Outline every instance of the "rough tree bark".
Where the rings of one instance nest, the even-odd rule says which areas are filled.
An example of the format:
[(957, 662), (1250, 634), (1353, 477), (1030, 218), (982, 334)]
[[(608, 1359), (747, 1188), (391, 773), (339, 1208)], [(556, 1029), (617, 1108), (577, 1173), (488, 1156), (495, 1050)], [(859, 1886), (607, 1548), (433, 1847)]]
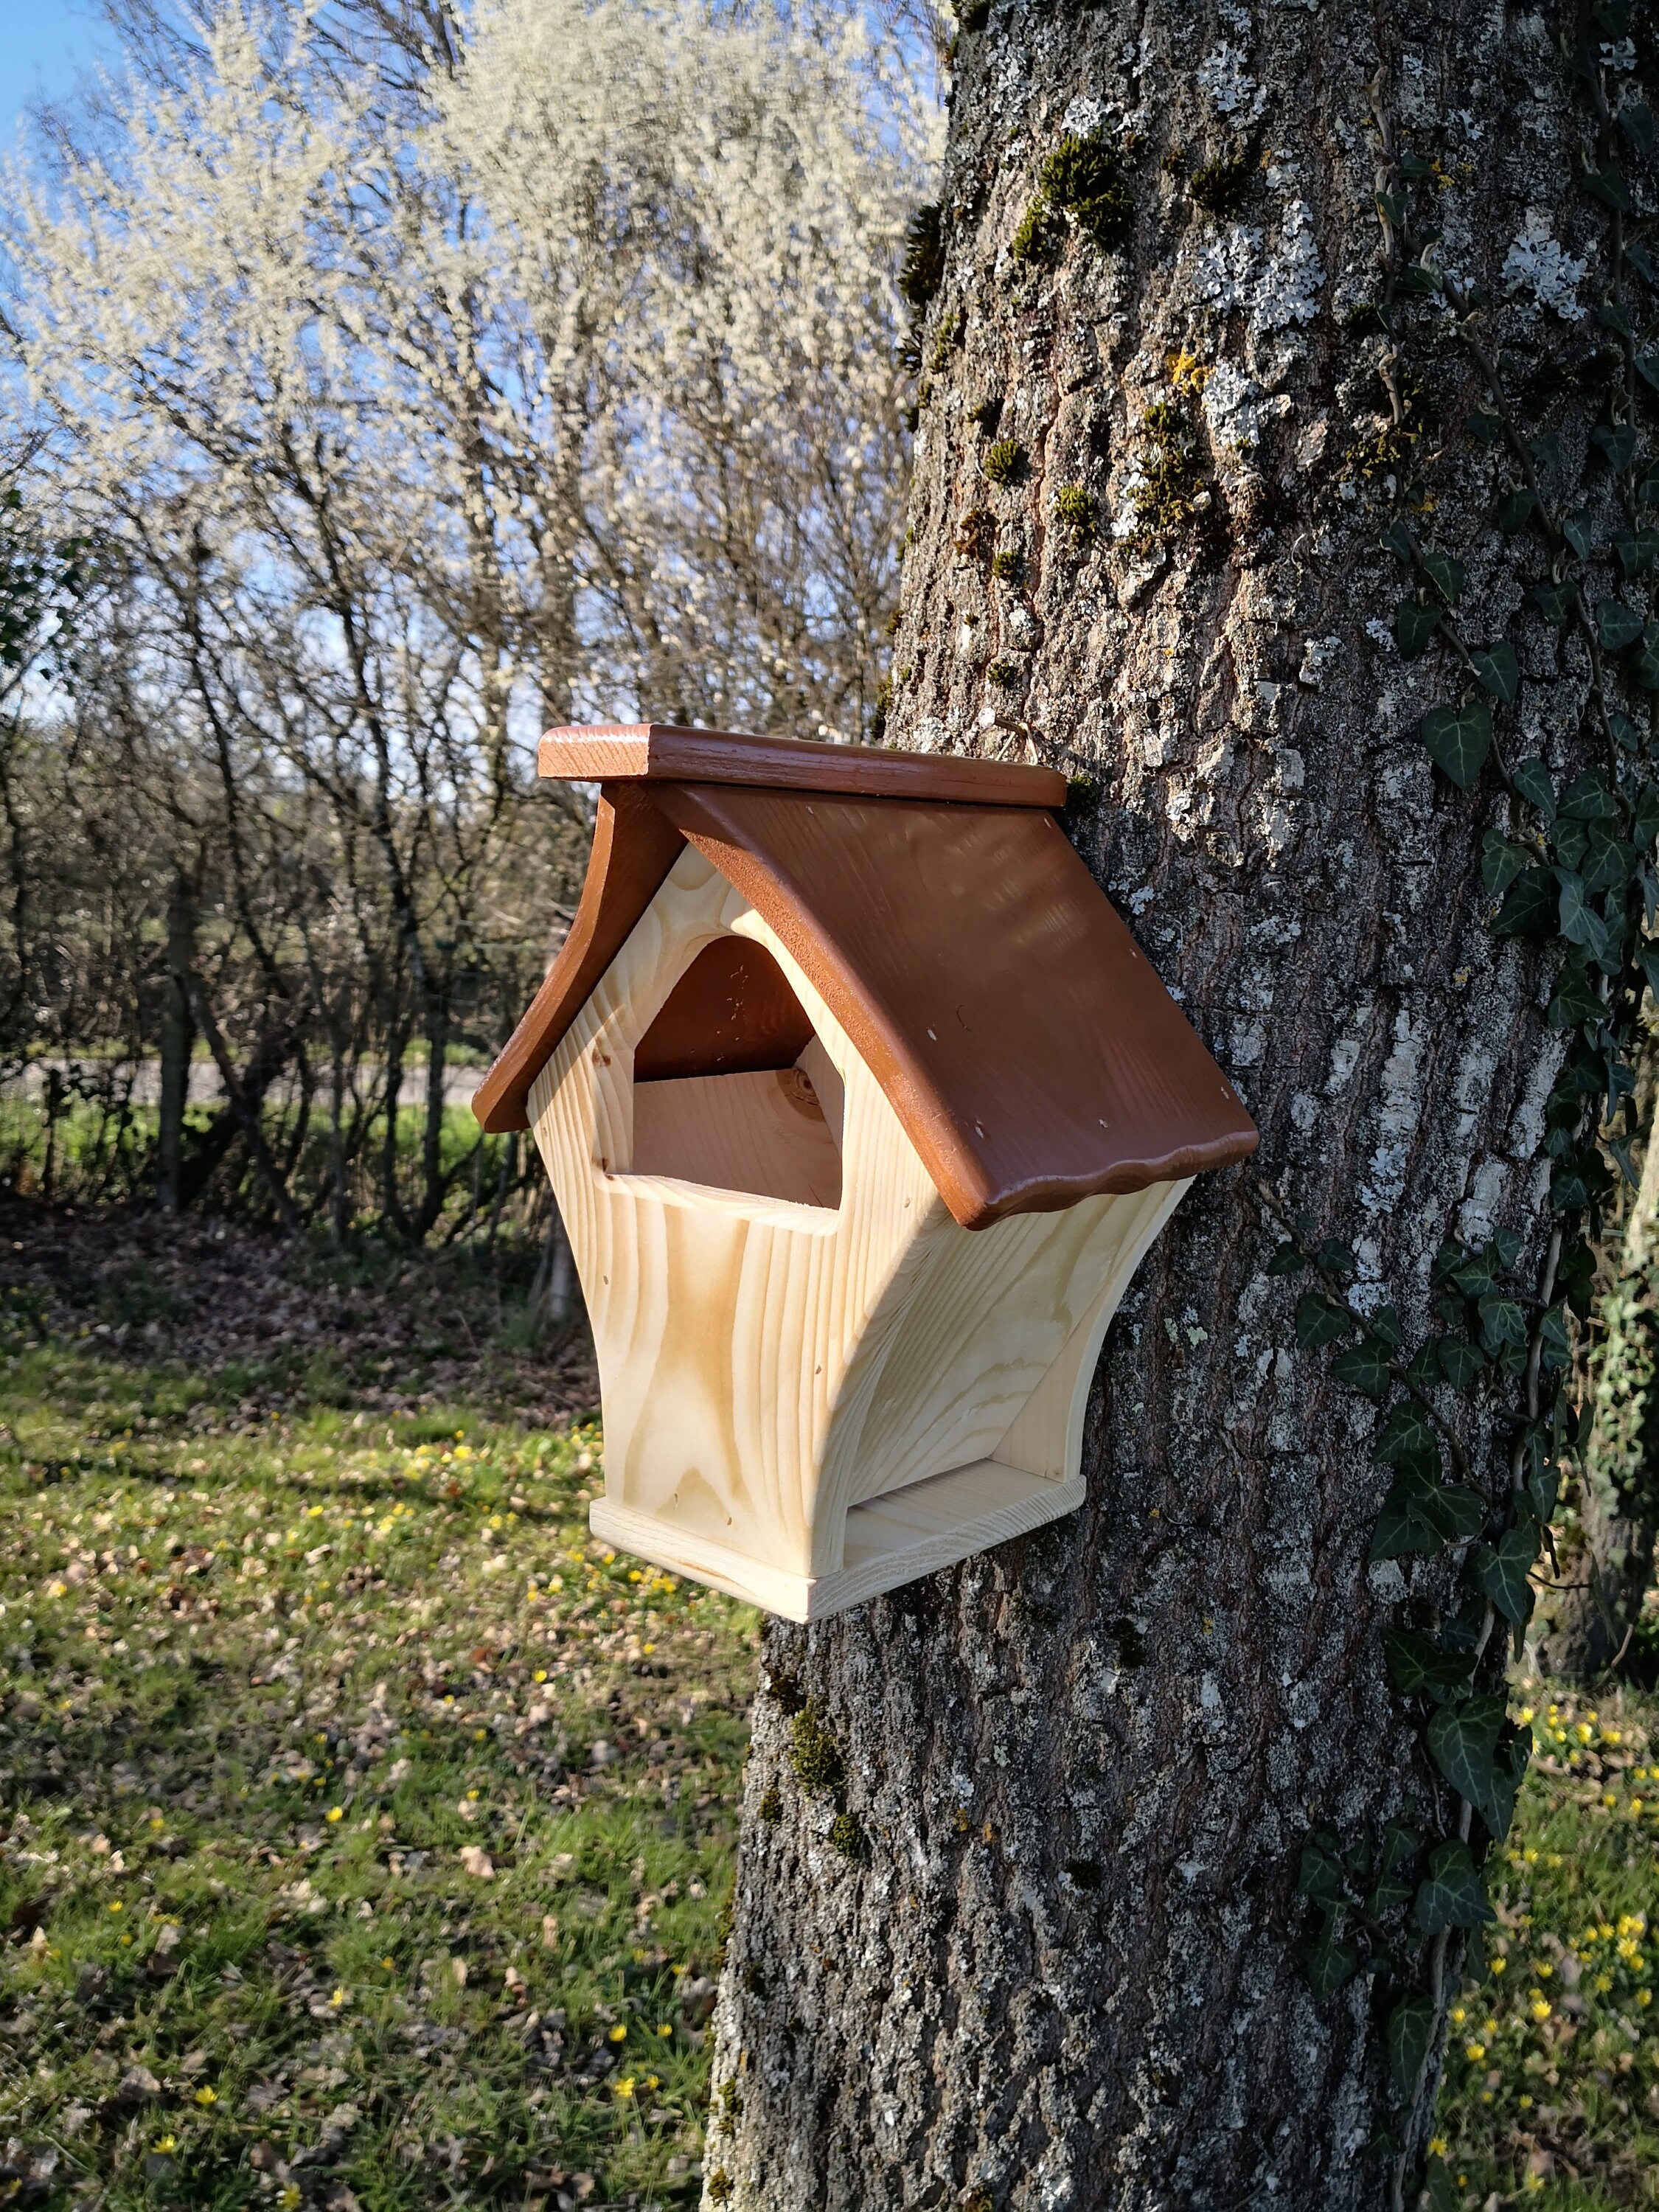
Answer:
[[(920, 430), (888, 733), (897, 744), (1040, 757), (1098, 781), (1077, 842), (1260, 1121), (1260, 1162), (1197, 1186), (1148, 1261), (1106, 1344), (1087, 1431), (1088, 1506), (1073, 1519), (814, 1630), (768, 1627), (719, 2024), (704, 2203), (751, 2208), (1361, 2207), (1388, 2201), (1390, 2165), (1365, 2148), (1389, 2112), (1376, 1997), (1364, 1976), (1316, 2003), (1298, 1961), (1297, 1850), (1314, 1821), (1361, 1833), (1435, 1791), (1379, 1650), (1390, 1607), (1437, 1570), (1367, 1560), (1386, 1474), (1369, 1462), (1375, 1411), (1293, 1346), (1291, 1290), (1261, 1273), (1273, 1243), (1251, 1195), (1259, 1176), (1359, 1255), (1358, 1293), (1422, 1328), (1440, 1239), (1513, 1224), (1539, 1249), (1545, 1207), (1542, 1107), (1559, 1059), (1539, 954), (1488, 934), (1479, 853), (1502, 801), (1439, 778), (1415, 733), (1445, 670), (1402, 663), (1387, 630), (1403, 576), (1380, 544), (1407, 470), (1423, 474), (1436, 542), (1468, 561), (1469, 620), (1515, 638), (1527, 683), (1499, 731), (1569, 774), (1584, 763), (1585, 655), (1518, 611), (1541, 556), (1491, 526), (1497, 457), (1462, 427), (1486, 395), (1445, 312), (1396, 357), (1379, 329), (1376, 112), (1436, 173), (1444, 262), (1491, 290), (1485, 338), (1524, 357), (1592, 332), (1572, 275), (1592, 223), (1571, 181), (1582, 122), (1561, 44), (1570, 11), (1459, 0), (1360, 6), (996, 0), (965, 14), (941, 200), (942, 277), (920, 331)], [(1127, 210), (1089, 205), (1076, 164), (1043, 170), (1068, 134), (1123, 148)], [(1474, 1434), (1476, 1475), (1501, 1481), (1501, 1436)], [(1580, 447), (1590, 414), (1567, 392), (1553, 419)]]

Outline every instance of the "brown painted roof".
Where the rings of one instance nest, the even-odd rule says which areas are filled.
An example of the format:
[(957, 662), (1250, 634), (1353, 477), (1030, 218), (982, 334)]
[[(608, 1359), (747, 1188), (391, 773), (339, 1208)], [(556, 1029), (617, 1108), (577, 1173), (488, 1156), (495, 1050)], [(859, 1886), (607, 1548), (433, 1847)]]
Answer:
[[(957, 1220), (974, 1229), (1018, 1212), (1060, 1208), (1092, 1193), (1131, 1191), (1239, 1159), (1257, 1143), (1251, 1120), (1047, 809), (1060, 801), (1024, 797), (1035, 771), (920, 756), (709, 735), (715, 774), (700, 774), (695, 732), (671, 732), (672, 770), (653, 761), (656, 730), (629, 732), (636, 781), (605, 780), (592, 858), (575, 925), (535, 1001), (473, 1102), (486, 1130), (525, 1127), (528, 1089), (666, 876), (684, 840), (695, 845), (753, 905), (819, 991), (883, 1088)], [(544, 772), (592, 776), (586, 737), (560, 732), (543, 744)], [(975, 769), (972, 799), (929, 792), (925, 779), (948, 768)], [(857, 750), (856, 775), (887, 775), (873, 789), (831, 777), (836, 759)], [(1027, 778), (1003, 804), (991, 797), (997, 776)], [(738, 759), (751, 764), (745, 781), (732, 774)]]
[(921, 755), (873, 747), (798, 740), (657, 725), (556, 728), (542, 738), (538, 754), (542, 777), (602, 782), (618, 780), (690, 781), (1013, 806), (1058, 808), (1066, 802), (1066, 779), (1054, 769), (944, 755)]

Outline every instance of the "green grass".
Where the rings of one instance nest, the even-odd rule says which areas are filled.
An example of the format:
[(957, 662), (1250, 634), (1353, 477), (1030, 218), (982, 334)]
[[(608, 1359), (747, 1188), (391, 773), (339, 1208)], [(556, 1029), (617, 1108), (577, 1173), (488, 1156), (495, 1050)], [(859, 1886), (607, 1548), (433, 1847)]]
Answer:
[(551, 1436), (447, 1407), (401, 1418), (309, 1402), (276, 1420), (248, 1413), (246, 1372), (216, 1378), (100, 1358), (86, 1342), (35, 1341), (27, 1301), (16, 1301), (0, 1383), (0, 2132), (21, 2201), (119, 2206), (316, 2205), (372, 2212), (448, 2204), (695, 2203), (712, 1997), (753, 1656), (754, 1615), (594, 1545), (585, 1527), (592, 1431)]
[(1656, 1937), (1659, 1933), (1659, 1715), (1654, 1702), (1625, 1692), (1597, 1702), (1528, 1680), (1516, 1685), (1517, 1711), (1533, 1721), (1535, 1757), (1510, 1840), (1491, 1866), (1498, 1923), (1486, 1936), (1487, 1971), (1455, 2006), (1437, 2134), (1443, 2152), (1435, 2194), (1442, 2203), (1475, 2206), (1530, 2203), (1557, 2212), (1659, 2204), (1659, 2001), (1656, 2001)]
[[(459, 2205), (690, 2205), (697, 2200), (712, 2003), (754, 1661), (756, 1616), (595, 1545), (585, 1528), (597, 1431), (531, 1426), (512, 1411), (528, 1369), (490, 1348), (488, 1288), (290, 1253), (288, 1279), (362, 1308), (340, 1347), (270, 1324), (258, 1357), (210, 1358), (194, 1336), (258, 1270), (236, 1250), (209, 1277), (208, 1244), (115, 1263), (68, 1295), (27, 1280), (0, 1294), (0, 2203), (110, 2208), (276, 2206), (383, 2212)], [(1659, 1702), (1626, 1692), (1595, 1704), (1525, 1683), (1539, 1749), (1512, 1838), (1492, 1867), (1498, 1914), (1481, 1981), (1462, 1996), (1450, 2045), (1431, 2200), (1437, 2209), (1659, 2207), (1659, 2044), (1653, 1931), (1659, 1924)], [(448, 1401), (433, 1392), (441, 1314), (480, 1346)], [(124, 1358), (110, 1328), (161, 1331), (150, 1364)], [(421, 1331), (385, 1357), (386, 1316), (415, 1304)]]

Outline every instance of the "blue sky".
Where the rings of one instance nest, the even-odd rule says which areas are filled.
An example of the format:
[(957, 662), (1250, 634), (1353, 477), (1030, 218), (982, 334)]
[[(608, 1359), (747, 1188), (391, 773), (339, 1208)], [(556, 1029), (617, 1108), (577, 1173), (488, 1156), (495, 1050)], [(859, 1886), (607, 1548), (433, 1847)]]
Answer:
[(18, 119), (25, 107), (40, 95), (59, 96), (72, 93), (77, 76), (108, 51), (107, 36), (94, 0), (0, 0), (0, 145), (9, 147), (15, 139)]

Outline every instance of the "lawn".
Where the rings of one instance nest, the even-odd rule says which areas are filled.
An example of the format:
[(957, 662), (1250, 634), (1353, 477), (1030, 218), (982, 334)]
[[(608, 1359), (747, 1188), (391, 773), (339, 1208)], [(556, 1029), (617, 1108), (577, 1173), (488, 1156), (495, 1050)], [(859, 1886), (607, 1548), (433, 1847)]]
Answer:
[[(452, 2204), (683, 2203), (697, 2199), (707, 2047), (757, 1626), (753, 1613), (596, 1546), (585, 1528), (596, 1434), (577, 1417), (547, 1428), (476, 1403), (435, 1398), (419, 1384), (457, 1356), (422, 1300), (426, 1343), (401, 1359), (391, 1409), (376, 1328), (359, 1326), (351, 1357), (270, 1327), (265, 1360), (127, 1357), (173, 1330), (222, 1328), (223, 1311), (183, 1316), (155, 1263), (84, 1268), (82, 1303), (14, 1291), (0, 1367), (0, 2141), (10, 2136), (0, 2202), (409, 2209)], [(136, 1297), (167, 1322), (100, 1322)], [(453, 1335), (483, 1326), (459, 1306)]]
[[(585, 1528), (599, 1444), (580, 1348), (553, 1362), (529, 1354), (510, 1290), (465, 1262), (277, 1254), (238, 1232), (30, 1215), (0, 1216), (0, 2198), (45, 2206), (318, 2207), (385, 2212), (457, 2204), (687, 2206), (698, 2201), (707, 2046), (758, 1622), (751, 1612), (596, 1546)], [(1432, 2200), (1441, 2208), (1659, 2206), (1659, 2037), (1650, 2006), (1659, 1906), (1659, 1705), (1631, 1693), (1577, 1701), (1522, 1680), (1539, 1750), (1513, 1837), (1494, 1868), (1499, 1912), (1482, 1982), (1460, 1998), (1440, 2118)]]

